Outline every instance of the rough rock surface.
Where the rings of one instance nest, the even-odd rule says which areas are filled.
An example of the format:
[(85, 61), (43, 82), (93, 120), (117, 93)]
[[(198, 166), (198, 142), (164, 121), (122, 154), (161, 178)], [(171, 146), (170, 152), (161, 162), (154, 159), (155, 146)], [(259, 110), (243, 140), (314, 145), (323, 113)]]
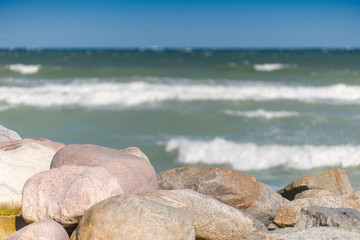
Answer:
[(196, 232), (196, 237), (201, 239), (222, 240), (229, 240), (242, 239), (250, 232), (266, 232), (267, 229), (263, 223), (249, 215), (232, 207), (222, 203), (217, 200), (189, 189), (171, 190), (175, 193), (183, 198), (186, 210), (193, 216)]
[(322, 196), (314, 198), (307, 198), (299, 199), (291, 201), (282, 201), (281, 205), (277, 215), (274, 221), (275, 224), (281, 227), (292, 227), (298, 222), (300, 210), (305, 207), (314, 206), (320, 206), (334, 208), (351, 208), (351, 205), (339, 195), (329, 195), (325, 196)]
[(135, 194), (126, 194), (113, 197), (103, 201), (95, 205), (88, 210), (82, 218), (78, 226), (71, 236), (71, 240), (105, 239), (109, 240), (148, 239), (159, 240), (178, 239), (191, 240), (195, 239), (195, 231), (192, 217), (184, 208), (178, 207), (183, 205), (181, 198), (175, 194), (162, 194), (155, 191), (154, 192)]
[(64, 143), (55, 142), (45, 138), (40, 137), (42, 138), (26, 138), (22, 140), (7, 141), (1, 142), (0, 143), (0, 151), (5, 151), (15, 149), (20, 145), (21, 145), (22, 141), (27, 140), (33, 141), (46, 147), (53, 149), (54, 151), (58, 151), (59, 150), (66, 145), (62, 144)]
[(343, 194), (342, 197), (352, 206), (350, 207), (360, 211), (360, 191), (353, 191)]
[(6, 238), (4, 239), (7, 240), (68, 240), (69, 238), (68, 234), (67, 233), (63, 227), (59, 224), (52, 220), (42, 220), (35, 223), (28, 225), (25, 227), (14, 233)]
[(309, 198), (313, 198), (321, 196), (332, 195), (334, 195), (335, 194), (331, 192), (326, 190), (318, 189), (308, 189), (310, 190), (306, 190), (297, 194), (296, 194), (294, 199)]
[(51, 168), (56, 168), (65, 165), (78, 165), (95, 167), (96, 166), (104, 167), (106, 169), (114, 176), (118, 179), (125, 194), (126, 193), (133, 193), (157, 190), (156, 174), (154, 169), (147, 159), (125, 152), (115, 149), (89, 144), (76, 144), (72, 145), (68, 145), (57, 152), (51, 163)]
[[(184, 190), (174, 190), (170, 191), (162, 190), (145, 193), (119, 195), (103, 201), (93, 206), (82, 218), (76, 230), (71, 237), (73, 240), (77, 234), (79, 240), (85, 239), (89, 236), (96, 236), (92, 239), (98, 239), (97, 236), (101, 236), (105, 230), (108, 233), (107, 238), (112, 239), (112, 234), (116, 233), (120, 236), (125, 236), (117, 239), (137, 239), (136, 236), (140, 236), (140, 231), (148, 231), (148, 225), (155, 230), (161, 227), (165, 232), (172, 231), (176, 232), (176, 236), (181, 236), (181, 238), (174, 237), (169, 239), (193, 239), (194, 237), (192, 232), (195, 225), (195, 232), (197, 239), (210, 239), (214, 240), (243, 239), (248, 232), (267, 231), (266, 227), (259, 221), (246, 214), (234, 208), (220, 202), (210, 197), (185, 188)], [(184, 235), (178, 235), (178, 227), (184, 224), (188, 226), (186, 214), (182, 213), (180, 217), (175, 219), (172, 217), (160, 224), (164, 215), (158, 213), (163, 207), (174, 209), (181, 209), (191, 216), (193, 222), (192, 227), (184, 227), (183, 232), (192, 237), (184, 237)], [(135, 234), (128, 238), (129, 227)], [(156, 223), (154, 227), (146, 220), (151, 220)], [(136, 219), (136, 226), (140, 226), (138, 230), (134, 226), (133, 219)], [(110, 221), (114, 223), (110, 227), (108, 223)], [(148, 239), (146, 232), (145, 237), (140, 239)]]
[(347, 229), (331, 227), (316, 227), (312, 228), (286, 228), (280, 229), (270, 232), (266, 234), (256, 233), (251, 233), (244, 239), (249, 240), (257, 240), (261, 239), (278, 240), (282, 239), (287, 240), (303, 240), (307, 239), (326, 240), (350, 240), (359, 239), (360, 234), (360, 230), (356, 229)]
[(93, 205), (107, 198), (123, 193), (120, 185), (117, 179), (110, 174), (107, 170), (101, 167), (71, 166), (64, 166), (49, 170), (37, 174), (28, 179), (24, 186), (22, 201), (22, 215), (26, 222), (35, 222), (44, 219), (51, 219), (56, 221), (65, 226), (70, 226), (78, 223), (82, 215)]
[(226, 169), (201, 167), (183, 167), (169, 170), (158, 174), (158, 184), (160, 189), (170, 190), (173, 189), (191, 189), (203, 194), (210, 196), (228, 205), (244, 211), (263, 222), (266, 225), (270, 224), (274, 219), (280, 206), (280, 204), (282, 197), (272, 189), (266, 185), (257, 181), (254, 177), (244, 174)]
[(302, 208), (299, 215), (299, 219), (295, 227), (306, 228), (317, 227), (321, 226), (336, 227), (345, 228), (360, 229), (360, 212), (354, 209), (348, 208), (333, 208), (314, 206)]
[(21, 140), (21, 138), (16, 132), (9, 129), (8, 129), (2, 125), (0, 125), (0, 142), (8, 141)]
[(333, 193), (338, 194), (343, 194), (354, 190), (348, 178), (347, 172), (343, 169), (333, 169), (328, 171), (304, 177), (294, 181), (283, 189), (278, 192), (285, 198), (292, 200), (294, 199), (296, 194), (309, 189), (320, 189), (327, 190)]
[[(48, 170), (53, 157), (56, 152), (52, 149), (41, 144), (38, 141), (30, 139), (23, 139), (23, 140), (12, 142), (5, 150), (0, 150), (0, 169), (2, 169), (0, 176), (0, 204), (7, 203), (12, 203), (21, 204), (21, 193), (26, 180), (37, 173)], [(10, 142), (2, 142), (6, 144)]]
[(150, 162), (147, 156), (137, 147), (127, 147), (129, 148), (121, 149), (120, 151), (128, 153), (136, 156), (139, 157), (146, 159)]

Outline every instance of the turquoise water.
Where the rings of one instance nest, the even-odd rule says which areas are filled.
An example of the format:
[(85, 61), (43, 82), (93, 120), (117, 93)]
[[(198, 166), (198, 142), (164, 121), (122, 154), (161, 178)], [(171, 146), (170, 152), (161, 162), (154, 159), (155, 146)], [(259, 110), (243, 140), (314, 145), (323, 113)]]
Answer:
[(130, 146), (138, 146), (147, 154), (157, 172), (180, 166), (213, 166), (224, 167), (250, 174), (276, 189), (280, 189), (296, 178), (340, 166), (347, 170), (354, 187), (360, 188), (360, 154), (360, 50), (342, 49), (274, 50), (168, 49), (143, 49), (121, 50), (112, 49), (54, 50), (20, 50), (0, 50), (0, 124), (16, 131), (23, 137), (44, 137), (67, 144), (78, 143), (89, 143), (121, 149)]

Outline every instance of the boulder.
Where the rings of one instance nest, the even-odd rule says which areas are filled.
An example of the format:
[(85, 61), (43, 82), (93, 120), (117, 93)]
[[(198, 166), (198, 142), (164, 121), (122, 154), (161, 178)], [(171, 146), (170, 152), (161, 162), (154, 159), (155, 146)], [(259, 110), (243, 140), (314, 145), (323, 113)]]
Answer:
[(9, 129), (8, 129), (2, 125), (0, 125), (0, 142), (8, 141), (21, 140), (21, 137), (15, 132)]
[(191, 189), (198, 192), (212, 197), (226, 204), (236, 208), (242, 210), (263, 222), (265, 225), (269, 225), (274, 219), (280, 206), (281, 199), (283, 198), (272, 189), (266, 185), (258, 181), (254, 177), (227, 169), (202, 167), (183, 167), (169, 170), (161, 173), (157, 175), (159, 188), (167, 190), (176, 189)]
[[(74, 233), (72, 234), (71, 239), (87, 239), (90, 235), (95, 239), (107, 231), (109, 239), (113, 239), (112, 234), (117, 233), (122, 237), (117, 239), (136, 239), (133, 236), (145, 236), (140, 239), (147, 239), (147, 232), (151, 231), (168, 232), (176, 232), (173, 238), (167, 239), (195, 239), (192, 232), (195, 226), (196, 239), (211, 239), (215, 240), (242, 239), (248, 232), (267, 231), (266, 227), (261, 222), (242, 212), (234, 208), (220, 202), (210, 197), (185, 188), (184, 190), (174, 190), (170, 191), (162, 190), (144, 193), (119, 195), (103, 201), (95, 205), (86, 212)], [(165, 212), (164, 207), (167, 209), (176, 209), (185, 211), (191, 217), (193, 224), (189, 227), (186, 213), (181, 213), (180, 217), (165, 217), (169, 219), (163, 220), (164, 215), (161, 211)], [(178, 230), (178, 226), (183, 226), (183, 235), (179, 235)], [(130, 230), (137, 233), (130, 238), (128, 234)], [(163, 239), (159, 233), (159, 239)], [(166, 210), (166, 214), (171, 210)], [(139, 226), (139, 228), (134, 228), (134, 226)], [(107, 224), (111, 222), (114, 224)]]
[(354, 190), (348, 178), (347, 172), (343, 169), (333, 169), (328, 171), (304, 177), (297, 180), (293, 182), (277, 193), (281, 194), (285, 198), (289, 200), (293, 200), (297, 194), (306, 190), (311, 189), (320, 189), (329, 191), (336, 194), (343, 194)]
[(156, 174), (154, 168), (146, 158), (136, 156), (132, 154), (115, 149), (89, 144), (72, 144), (74, 145), (69, 145), (63, 148), (56, 153), (51, 163), (51, 168), (57, 168), (64, 165), (75, 165), (96, 167), (99, 166), (108, 170), (112, 175), (118, 179), (125, 194), (126, 193), (133, 193), (151, 191), (158, 189), (156, 178)]
[(134, 155), (138, 157), (144, 158), (145, 159), (149, 161), (147, 162), (150, 162), (147, 156), (137, 147), (127, 147), (129, 148), (121, 149), (120, 151), (128, 153)]
[(297, 194), (296, 194), (294, 199), (309, 198), (313, 198), (321, 196), (332, 195), (334, 195), (335, 194), (331, 192), (326, 190), (318, 189), (308, 189), (310, 190), (306, 190)]
[(7, 144), (7, 148), (0, 150), (0, 169), (2, 169), (0, 176), (0, 198), (1, 212), (2, 207), (7, 207), (11, 206), (19, 207), (21, 203), (21, 193), (26, 180), (37, 173), (48, 170), (52, 159), (55, 153), (54, 149), (47, 147), (35, 140), (29, 139), (23, 139), (23, 140), (12, 142), (2, 142)]
[(314, 206), (302, 208), (299, 215), (299, 219), (295, 227), (306, 228), (316, 227), (323, 226), (333, 227), (348, 228), (360, 229), (360, 212), (354, 209), (348, 208), (333, 208)]
[(9, 236), (4, 239), (7, 240), (60, 240), (68, 240), (69, 238), (68, 234), (67, 233), (63, 227), (59, 224), (52, 220), (42, 220), (35, 223), (28, 225)]
[(360, 234), (360, 230), (356, 229), (347, 229), (331, 227), (316, 227), (312, 228), (285, 228), (272, 231), (266, 234), (252, 233), (248, 235), (245, 239), (248, 240), (257, 240), (261, 239), (278, 240), (282, 240), (280, 239), (287, 240), (307, 239), (326, 240), (333, 239), (350, 240), (359, 239)]
[(344, 199), (350, 204), (351, 208), (353, 208), (360, 211), (360, 191), (351, 191), (353, 192), (349, 192), (342, 195), (343, 199)]
[(42, 137), (38, 138), (28, 138), (31, 139), (38, 141), (38, 143), (44, 144), (43, 145), (53, 149), (56, 151), (57, 151), (66, 146), (65, 144), (59, 142), (55, 142), (45, 138)]
[(26, 222), (30, 223), (45, 219), (51, 219), (57, 221), (66, 227), (74, 225), (78, 223), (82, 215), (93, 205), (107, 198), (123, 193), (120, 184), (117, 179), (110, 174), (107, 170), (101, 167), (73, 166), (64, 166), (49, 170), (37, 174), (28, 179), (24, 186), (22, 201), (22, 215)]
[(195, 225), (196, 237), (200, 239), (223, 240), (228, 240), (243, 239), (250, 232), (266, 232), (267, 228), (263, 223), (249, 215), (230, 206), (222, 203), (211, 197), (199, 193), (189, 189), (171, 190), (182, 198), (185, 204), (185, 208), (193, 217), (194, 223)]
[(274, 221), (275, 224), (281, 227), (292, 227), (298, 222), (300, 210), (305, 207), (314, 206), (319, 206), (335, 208), (351, 208), (351, 205), (339, 195), (329, 195), (325, 196), (321, 196), (314, 198), (306, 198), (298, 199), (291, 201), (284, 201), (282, 202), (278, 213)]
[(162, 240), (174, 239), (185, 240), (195, 239), (195, 232), (192, 217), (186, 210), (180, 207), (183, 205), (181, 198), (173, 193), (164, 194), (156, 191), (154, 192), (135, 194), (126, 194), (113, 197), (103, 201), (93, 206), (85, 213), (76, 229), (71, 236), (72, 240), (102, 239), (113, 240), (143, 239)]

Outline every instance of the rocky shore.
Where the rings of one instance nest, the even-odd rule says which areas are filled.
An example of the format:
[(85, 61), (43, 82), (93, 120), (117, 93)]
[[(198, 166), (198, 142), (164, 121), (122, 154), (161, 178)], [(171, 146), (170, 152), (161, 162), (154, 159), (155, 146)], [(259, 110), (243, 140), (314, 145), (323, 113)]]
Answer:
[(278, 192), (251, 176), (227, 169), (202, 167), (185, 167), (173, 169), (157, 174), (149, 159), (139, 148), (133, 147), (120, 150), (87, 144), (66, 145), (43, 138), (38, 139), (30, 138), (22, 139), (17, 133), (0, 125), (0, 239), (12, 240), (19, 239), (79, 240), (98, 239), (149, 239), (153, 240), (190, 239), (206, 240), (255, 239), (360, 239), (360, 191), (354, 191), (344, 169), (336, 169), (304, 177), (291, 183)]

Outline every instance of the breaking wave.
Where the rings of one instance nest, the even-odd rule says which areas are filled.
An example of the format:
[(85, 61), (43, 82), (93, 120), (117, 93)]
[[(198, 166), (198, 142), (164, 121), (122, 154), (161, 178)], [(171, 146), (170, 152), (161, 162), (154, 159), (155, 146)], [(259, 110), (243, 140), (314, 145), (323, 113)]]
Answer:
[(38, 72), (41, 66), (42, 65), (32, 65), (16, 64), (12, 64), (6, 67), (9, 67), (7, 68), (13, 71), (18, 72), (22, 74), (33, 74)]
[[(49, 83), (38, 86), (0, 86), (0, 101), (6, 105), (24, 105), (41, 107), (62, 106), (83, 106), (87, 107), (106, 106), (116, 106), (129, 107), (144, 104), (168, 101), (191, 101), (208, 100), (212, 101), (216, 100), (239, 101), (250, 100), (257, 101), (280, 100), (294, 100), (313, 103), (323, 103), (337, 104), (341, 103), (360, 104), (360, 86), (355, 86), (342, 84), (338, 84), (327, 86), (291, 86), (259, 83), (251, 84), (235, 84), (231, 85), (211, 84), (196, 84), (174, 83), (169, 84), (161, 83), (152, 83), (140, 81), (123, 83), (115, 82), (78, 82), (74, 81), (69, 83)], [(263, 116), (278, 115), (275, 113), (269, 113), (259, 110), (254, 113), (247, 113), (248, 116), (253, 115)]]
[(279, 112), (272, 111), (268, 111), (261, 109), (260, 109), (253, 111), (239, 111), (227, 110), (227, 109), (223, 111), (223, 112), (228, 115), (238, 116), (250, 118), (263, 118), (267, 119), (280, 118), (291, 117), (296, 116), (299, 114), (297, 112), (289, 111), (277, 111)]
[(168, 141), (166, 145), (166, 151), (178, 151), (178, 161), (191, 164), (199, 163), (212, 164), (230, 164), (234, 170), (259, 170), (282, 166), (287, 168), (300, 169), (308, 169), (327, 166), (347, 167), (360, 165), (360, 146), (346, 145), (329, 146), (297, 145), (293, 146), (281, 145), (257, 145), (253, 143), (238, 143), (220, 138), (216, 138), (210, 141), (197, 141), (184, 138), (176, 138)]

